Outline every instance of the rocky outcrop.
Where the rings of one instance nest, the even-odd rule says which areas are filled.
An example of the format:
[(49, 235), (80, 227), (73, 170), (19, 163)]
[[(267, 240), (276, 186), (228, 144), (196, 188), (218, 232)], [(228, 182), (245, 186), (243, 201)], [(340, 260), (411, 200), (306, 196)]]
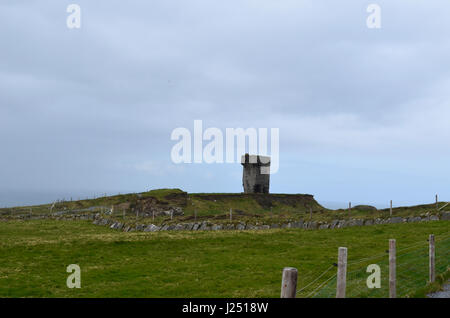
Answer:
[(450, 212), (442, 212), (441, 219), (442, 220), (450, 220)]

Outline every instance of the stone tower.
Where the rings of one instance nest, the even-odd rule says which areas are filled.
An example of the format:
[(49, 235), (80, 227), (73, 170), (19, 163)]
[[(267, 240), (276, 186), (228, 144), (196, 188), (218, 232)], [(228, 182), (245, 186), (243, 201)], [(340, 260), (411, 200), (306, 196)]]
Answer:
[(246, 154), (241, 157), (241, 163), (243, 166), (243, 181), (244, 193), (269, 193), (270, 169), (270, 157), (266, 156), (252, 155)]

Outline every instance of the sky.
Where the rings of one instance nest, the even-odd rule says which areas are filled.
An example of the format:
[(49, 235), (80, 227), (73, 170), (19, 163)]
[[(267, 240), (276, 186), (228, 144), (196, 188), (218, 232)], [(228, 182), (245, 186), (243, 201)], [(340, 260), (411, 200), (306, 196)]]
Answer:
[[(363, 1), (241, 0), (214, 1), (206, 0), (98, 1), (2, 0), (0, 6), (0, 206), (46, 203), (59, 199), (74, 199), (163, 188), (180, 188), (189, 192), (242, 192), (242, 167), (239, 162), (224, 164), (217, 163), (175, 164), (171, 158), (171, 149), (177, 143), (169, 137), (175, 128), (184, 127), (193, 132), (194, 120), (202, 120), (204, 128), (279, 128), (279, 171), (271, 176), (271, 193), (309, 193), (327, 207), (345, 207), (348, 202), (386, 207), (392, 199), (395, 206), (433, 202), (437, 193), (441, 201), (450, 201), (450, 157), (450, 2), (430, 0)], [(81, 9), (81, 28), (67, 28), (67, 5), (77, 3)], [(368, 7), (373, 2), (381, 8), (381, 29), (367, 28)]]

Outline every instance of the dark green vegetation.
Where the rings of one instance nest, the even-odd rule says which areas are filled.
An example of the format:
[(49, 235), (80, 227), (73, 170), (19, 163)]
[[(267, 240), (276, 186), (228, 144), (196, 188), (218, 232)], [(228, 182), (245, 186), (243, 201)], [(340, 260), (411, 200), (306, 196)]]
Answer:
[[(300, 194), (225, 194), (203, 193), (189, 194), (179, 189), (159, 189), (141, 193), (126, 194), (86, 200), (66, 201), (43, 205), (28, 207), (5, 208), (0, 210), (0, 218), (12, 218), (18, 215), (47, 215), (54, 212), (75, 213), (103, 213), (109, 210), (114, 206), (114, 212), (110, 217), (117, 219), (126, 217), (127, 224), (140, 223), (149, 224), (147, 223), (161, 224), (198, 221), (209, 220), (215, 223), (228, 222), (230, 209), (233, 209), (233, 222), (248, 221), (255, 223), (286, 223), (292, 220), (309, 220), (330, 222), (335, 219), (364, 219), (389, 218), (389, 209), (379, 210), (369, 206), (361, 205), (348, 210), (330, 210), (323, 207), (310, 195)], [(393, 208), (393, 215), (402, 217), (437, 214), (438, 212), (435, 204), (410, 207)], [(172, 219), (168, 216), (160, 216), (153, 220), (149, 212), (146, 218), (142, 212), (150, 211), (150, 206), (156, 206), (163, 209), (167, 207), (179, 207), (183, 209), (184, 215), (176, 216)], [(142, 213), (137, 218), (137, 212)], [(438, 206), (444, 206), (443, 202)]]
[[(299, 289), (313, 281), (336, 261), (338, 246), (348, 246), (349, 262), (353, 262), (376, 255), (385, 254), (389, 238), (396, 238), (399, 251), (415, 245), (426, 248), (428, 235), (434, 233), (438, 242), (449, 236), (449, 221), (383, 225), (326, 230), (277, 229), (253, 231), (222, 231), (158, 232), (152, 233), (138, 232), (124, 233), (93, 225), (87, 221), (32, 220), (0, 222), (0, 297), (279, 297), (282, 267), (291, 266), (299, 269)], [(79, 264), (82, 270), (81, 289), (67, 289), (66, 284), (68, 264)], [(348, 286), (360, 293), (353, 296), (369, 296), (364, 285)], [(423, 279), (411, 279), (415, 289), (423, 288), (427, 282)], [(443, 254), (438, 245), (437, 256), (439, 262), (448, 263), (448, 254)], [(299, 296), (308, 296), (305, 291)], [(384, 278), (388, 273), (382, 272)]]

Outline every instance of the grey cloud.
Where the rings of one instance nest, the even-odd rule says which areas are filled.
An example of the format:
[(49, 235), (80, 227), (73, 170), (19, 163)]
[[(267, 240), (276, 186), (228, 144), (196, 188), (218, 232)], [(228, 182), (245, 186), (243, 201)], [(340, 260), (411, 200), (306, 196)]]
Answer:
[[(296, 162), (300, 158), (318, 163), (322, 157), (339, 159), (344, 153), (352, 164), (375, 157), (384, 159), (372, 162), (375, 170), (390, 171), (398, 157), (412, 161), (415, 169), (428, 165), (417, 158), (439, 151), (440, 157), (448, 158), (450, 154), (444, 145), (448, 143), (448, 87), (450, 79), (448, 56), (450, 52), (448, 11), (450, 4), (443, 1), (416, 3), (409, 1), (378, 1), (382, 8), (382, 30), (370, 30), (365, 27), (367, 1), (206, 1), (80, 1), (82, 12), (82, 29), (69, 31), (65, 25), (67, 1), (2, 1), (0, 8), (0, 138), (2, 152), (0, 164), (1, 189), (87, 190), (138, 190), (145, 186), (186, 186), (188, 190), (206, 191), (207, 179), (196, 179), (194, 173), (213, 175), (222, 182), (217, 191), (240, 191), (240, 181), (231, 179), (232, 172), (239, 174), (240, 167), (215, 165), (188, 166), (176, 175), (170, 174), (171, 130), (180, 126), (192, 129), (193, 119), (203, 119), (205, 127), (279, 127), (283, 162), (278, 176), (273, 179), (285, 184), (274, 189), (297, 192), (282, 167)], [(297, 171), (307, 193), (314, 175)], [(313, 189), (328, 200), (333, 200), (334, 190), (326, 187)], [(384, 193), (381, 182), (377, 181), (380, 193)], [(386, 156), (394, 161), (383, 161)]]

